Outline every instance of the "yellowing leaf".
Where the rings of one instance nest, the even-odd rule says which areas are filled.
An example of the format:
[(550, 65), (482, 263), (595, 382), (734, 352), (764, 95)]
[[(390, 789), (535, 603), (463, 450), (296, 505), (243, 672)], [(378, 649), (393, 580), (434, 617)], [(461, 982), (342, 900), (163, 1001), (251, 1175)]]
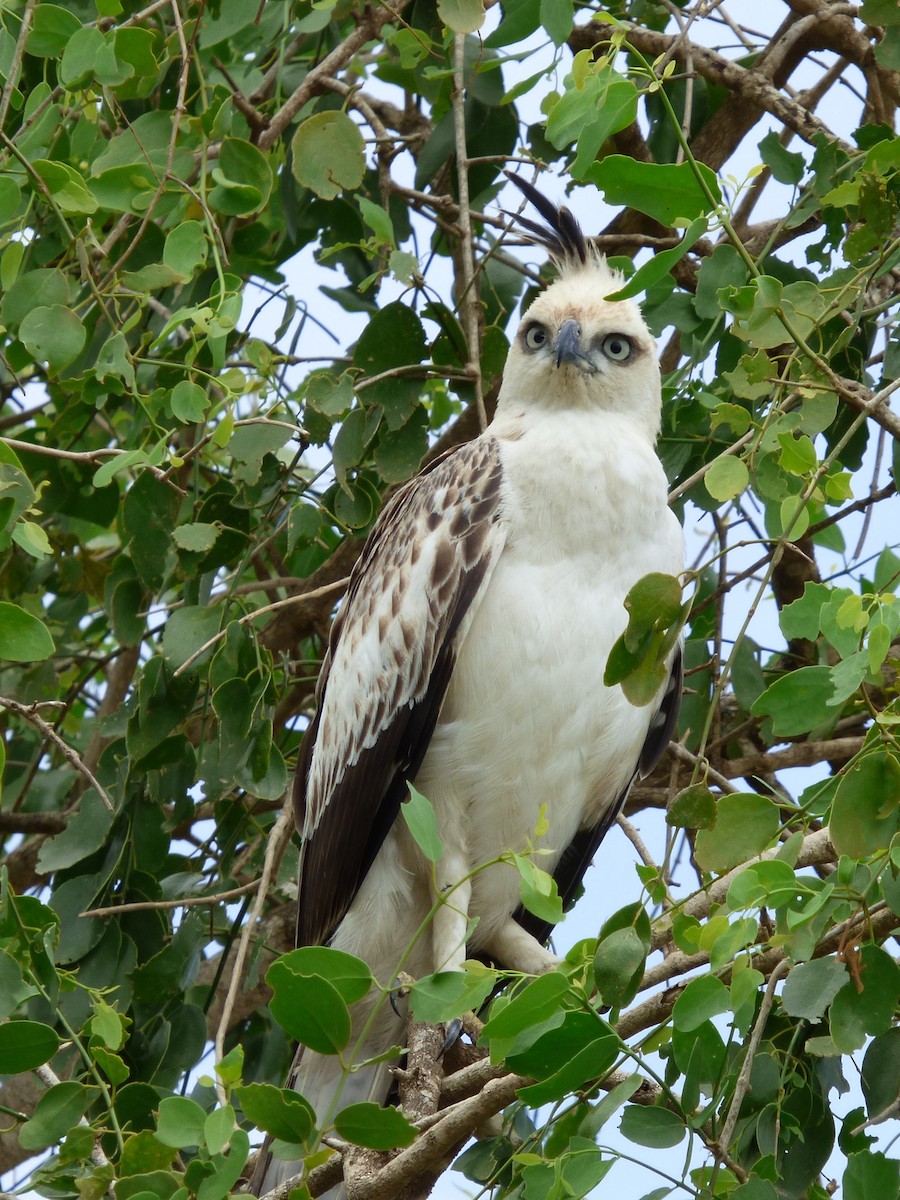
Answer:
[(300, 124), (292, 140), (293, 172), (300, 185), (309, 188), (322, 198), (328, 200), (334, 199), (343, 191), (358, 188), (363, 180), (365, 165), (363, 137), (358, 127), (346, 113), (341, 111), (328, 111), (315, 114)]
[(484, 21), (484, 8), (482, 0), (438, 0), (438, 14), (443, 24), (454, 32), (461, 34), (473, 33), (480, 28)]
[(707, 490), (713, 498), (723, 502), (734, 498), (745, 489), (749, 481), (749, 472), (744, 462), (740, 459), (730, 455), (715, 459), (705, 477), (705, 482)]

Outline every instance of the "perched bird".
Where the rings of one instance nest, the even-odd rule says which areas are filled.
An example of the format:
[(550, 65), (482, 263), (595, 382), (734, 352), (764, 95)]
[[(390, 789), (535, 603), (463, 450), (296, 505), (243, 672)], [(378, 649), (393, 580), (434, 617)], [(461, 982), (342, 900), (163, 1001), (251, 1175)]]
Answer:
[[(530, 241), (548, 250), (560, 274), (525, 311), (509, 353), (493, 422), (480, 436), (427, 467), (386, 504), (362, 552), (334, 626), (318, 685), (318, 709), (303, 742), (294, 793), (301, 848), (298, 945), (326, 944), (366, 959), (378, 981), (389, 986), (409, 945), (404, 969), (415, 977), (459, 967), (468, 956), (483, 954), (504, 968), (537, 974), (560, 961), (544, 947), (551, 928), (520, 908), (518, 874), (505, 862), (472, 871), (506, 851), (542, 850), (538, 865), (555, 876), (564, 901), (570, 900), (636, 775), (651, 771), (672, 734), (681, 691), (680, 653), (673, 652), (668, 681), (650, 706), (636, 707), (603, 680), (608, 654), (628, 621), (623, 602), (632, 585), (650, 571), (677, 575), (683, 568), (683, 531), (667, 505), (666, 477), (654, 449), (661, 418), (660, 376), (653, 340), (633, 302), (606, 300), (624, 281), (589, 244), (571, 213), (548, 202), (534, 187), (511, 176), (547, 224), (518, 218)], [(343, 1078), (338, 1060), (302, 1048), (289, 1081), (325, 1118)], [(431, 801), (444, 850), (436, 869), (425, 859), (399, 813), (410, 782)], [(391, 1080), (387, 1063), (364, 1067), (344, 1081), (338, 1104), (387, 1098)], [(364, 1058), (403, 1042), (404, 1022), (383, 1003), (367, 1036)], [(262, 1155), (253, 1188), (260, 1195), (298, 1170)], [(439, 898), (428, 937), (415, 935)], [(368, 1015), (362, 1000), (356, 1026), (360, 1031)]]

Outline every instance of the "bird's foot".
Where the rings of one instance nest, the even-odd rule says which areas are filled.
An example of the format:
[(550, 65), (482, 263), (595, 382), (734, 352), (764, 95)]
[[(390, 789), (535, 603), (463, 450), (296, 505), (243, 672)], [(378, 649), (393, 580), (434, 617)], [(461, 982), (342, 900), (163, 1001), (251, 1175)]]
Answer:
[(394, 982), (388, 996), (390, 1004), (396, 1016), (404, 1020), (406, 1016), (406, 1012), (401, 1010), (400, 1002), (406, 999), (410, 991), (411, 978), (405, 974), (401, 974)]
[(437, 1057), (439, 1061), (444, 1055), (458, 1040), (463, 1030), (463, 1022), (461, 1018), (456, 1018), (447, 1023), (445, 1030), (445, 1038)]

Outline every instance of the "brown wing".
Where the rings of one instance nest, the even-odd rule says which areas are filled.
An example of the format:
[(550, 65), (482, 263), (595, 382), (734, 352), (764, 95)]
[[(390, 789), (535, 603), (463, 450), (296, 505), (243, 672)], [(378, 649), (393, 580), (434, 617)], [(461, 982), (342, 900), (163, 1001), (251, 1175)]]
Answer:
[(303, 741), (294, 790), (296, 820), (302, 838), (297, 945), (322, 944), (347, 911), (394, 820), (430, 742), (455, 661), (456, 643), (486, 586), (504, 541), (503, 525), (499, 522), (502, 473), (497, 442), (484, 436), (431, 465), (392, 498), (377, 521), (351, 577), (347, 595), (334, 626), (318, 687), (318, 711)]

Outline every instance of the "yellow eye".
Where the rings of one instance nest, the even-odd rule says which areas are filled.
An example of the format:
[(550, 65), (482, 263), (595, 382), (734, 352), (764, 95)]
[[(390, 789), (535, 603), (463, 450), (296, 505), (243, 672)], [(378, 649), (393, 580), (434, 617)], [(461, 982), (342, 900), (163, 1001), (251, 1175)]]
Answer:
[(633, 343), (625, 335), (611, 334), (606, 337), (601, 345), (601, 349), (604, 355), (615, 362), (626, 362), (633, 355)]
[(542, 325), (536, 324), (532, 324), (526, 331), (524, 335), (524, 342), (527, 349), (535, 351), (541, 348), (547, 341), (547, 331)]

